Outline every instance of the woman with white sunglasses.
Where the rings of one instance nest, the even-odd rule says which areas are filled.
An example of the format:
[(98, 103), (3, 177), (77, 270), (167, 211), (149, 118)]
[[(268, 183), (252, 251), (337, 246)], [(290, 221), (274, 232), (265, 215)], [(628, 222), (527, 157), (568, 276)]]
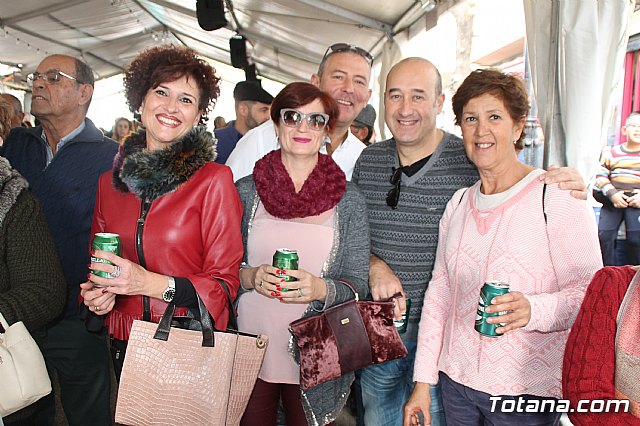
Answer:
[[(297, 319), (353, 298), (354, 294), (341, 280), (354, 284), (362, 299), (368, 294), (369, 237), (365, 201), (355, 185), (346, 181), (345, 175), (331, 157), (318, 153), (339, 113), (336, 101), (310, 83), (291, 83), (282, 90), (272, 103), (270, 115), (275, 125), (280, 148), (268, 154), (256, 163), (252, 174), (238, 181), (236, 185), (244, 207), (242, 229), (245, 254), (243, 267), (240, 272), (242, 289), (238, 304), (238, 323), (241, 331), (269, 335), (269, 344), (258, 379), (242, 421), (242, 425), (276, 425), (278, 402), (282, 400), (287, 425), (324, 425), (334, 421), (346, 400), (353, 377), (352, 373), (304, 391), (300, 389), (299, 369), (290, 352), (292, 345), (288, 324)], [(272, 266), (272, 256), (280, 248), (295, 249), (299, 257), (298, 270), (283, 270)], [(293, 277), (296, 281), (285, 281), (286, 277)]]

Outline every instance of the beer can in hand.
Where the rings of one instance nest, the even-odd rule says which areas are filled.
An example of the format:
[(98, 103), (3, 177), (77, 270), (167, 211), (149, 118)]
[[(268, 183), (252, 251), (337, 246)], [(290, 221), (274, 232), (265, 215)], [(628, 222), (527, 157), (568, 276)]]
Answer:
[[(282, 249), (277, 249), (273, 256), (273, 261), (272, 265), (276, 268), (280, 270), (298, 270), (298, 262), (299, 258), (296, 250), (284, 248), (280, 248)], [(297, 279), (293, 277), (289, 276), (285, 274), (276, 274), (277, 277), (283, 279), (287, 282), (296, 281)], [(289, 291), (289, 288), (281, 288), (281, 291), (284, 292)]]
[[(119, 234), (109, 233), (95, 233), (91, 246), (93, 253), (97, 250), (105, 251), (113, 253), (119, 256), (121, 255), (121, 242)], [(106, 278), (110, 278), (109, 272), (93, 270), (91, 271), (94, 275)], [(91, 258), (91, 262), (96, 263), (104, 263), (112, 265), (112, 263), (104, 259), (96, 257), (92, 255)]]
[(498, 337), (502, 335), (495, 332), (497, 327), (504, 326), (504, 324), (494, 324), (488, 323), (487, 320), (489, 317), (502, 315), (508, 313), (505, 311), (494, 313), (487, 313), (486, 308), (490, 305), (494, 297), (509, 293), (509, 284), (503, 282), (491, 280), (485, 282), (482, 288), (481, 288), (475, 323), (475, 330), (484, 336), (493, 337)]
[(402, 318), (399, 320), (394, 320), (394, 325), (396, 328), (399, 334), (401, 334), (405, 333), (407, 329), (408, 319), (410, 309), (411, 305), (411, 299), (406, 298), (406, 311), (402, 314)]

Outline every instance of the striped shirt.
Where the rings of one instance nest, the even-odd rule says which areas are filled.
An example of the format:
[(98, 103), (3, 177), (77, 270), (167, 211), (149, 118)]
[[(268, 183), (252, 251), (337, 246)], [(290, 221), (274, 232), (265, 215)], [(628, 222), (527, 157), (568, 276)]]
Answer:
[(595, 184), (608, 198), (619, 191), (640, 189), (640, 151), (631, 151), (626, 148), (626, 144), (614, 146), (609, 152), (605, 153), (601, 166), (596, 176), (596, 180)]

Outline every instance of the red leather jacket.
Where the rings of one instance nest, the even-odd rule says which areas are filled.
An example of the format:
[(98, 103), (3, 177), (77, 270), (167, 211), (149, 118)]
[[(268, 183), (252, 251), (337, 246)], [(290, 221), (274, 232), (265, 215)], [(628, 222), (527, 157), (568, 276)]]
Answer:
[[(210, 161), (192, 175), (188, 181), (173, 191), (159, 197), (152, 202), (143, 225), (142, 242), (147, 270), (162, 274), (189, 279), (214, 319), (216, 329), (225, 330), (228, 320), (227, 296), (215, 278), (225, 280), (233, 298), (237, 293), (239, 282), (239, 266), (243, 256), (241, 229), (242, 208), (229, 168)], [(136, 251), (135, 236), (143, 202), (131, 193), (124, 193), (113, 188), (111, 170), (100, 177), (91, 232), (111, 232), (120, 234), (122, 245), (122, 257), (140, 264)], [(114, 309), (107, 315), (106, 322), (110, 333), (117, 339), (127, 340), (134, 320), (143, 318), (143, 296), (124, 296), (118, 295)], [(150, 298), (151, 319), (155, 322), (159, 321), (167, 305), (160, 299)], [(186, 308), (177, 308), (175, 316), (186, 315)]]

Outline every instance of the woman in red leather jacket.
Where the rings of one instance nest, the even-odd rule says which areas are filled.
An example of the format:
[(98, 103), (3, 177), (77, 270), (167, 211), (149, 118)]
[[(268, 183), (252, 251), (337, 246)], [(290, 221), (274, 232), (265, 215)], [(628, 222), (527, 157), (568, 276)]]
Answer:
[(114, 265), (94, 262), (89, 268), (109, 273), (108, 279), (90, 273), (88, 282), (81, 285), (85, 305), (97, 315), (106, 315), (106, 324), (112, 337), (112, 353), (119, 378), (126, 343), (134, 320), (145, 319), (158, 323), (169, 301), (177, 304), (176, 316), (186, 316), (188, 308), (198, 308), (197, 295), (201, 298), (214, 320), (216, 329), (225, 330), (228, 320), (227, 295), (218, 280), (224, 281), (234, 299), (239, 285), (238, 272), (243, 253), (240, 225), (242, 208), (229, 168), (215, 163), (215, 140), (202, 126), (211, 103), (217, 99), (219, 92), (219, 79), (210, 65), (198, 58), (193, 50), (172, 46), (163, 46), (145, 50), (134, 59), (123, 78), (129, 108), (140, 113), (144, 129), (128, 137), (121, 146), (114, 162), (113, 170), (100, 177), (92, 226), (92, 232), (119, 233), (122, 245), (121, 257), (102, 251), (96, 251), (92, 256), (107, 260)]

